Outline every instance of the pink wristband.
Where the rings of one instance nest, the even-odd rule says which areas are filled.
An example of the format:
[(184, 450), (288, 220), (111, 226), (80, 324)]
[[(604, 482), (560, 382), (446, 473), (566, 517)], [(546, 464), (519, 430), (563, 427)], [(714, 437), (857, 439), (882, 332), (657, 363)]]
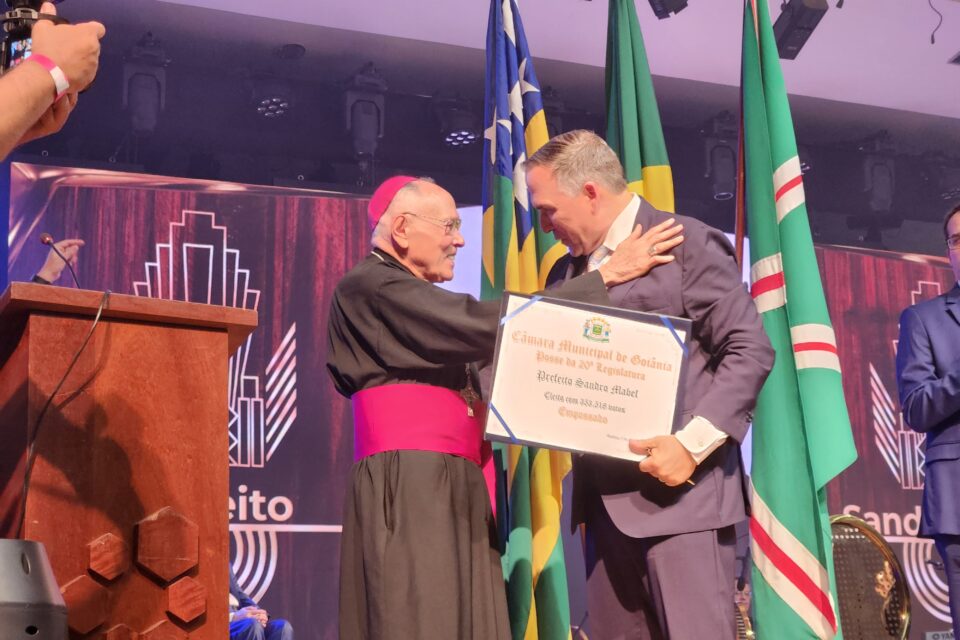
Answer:
[(56, 91), (56, 96), (55, 100), (61, 99), (70, 87), (69, 81), (61, 68), (49, 58), (41, 54), (34, 53), (27, 58), (27, 61), (34, 61), (39, 64), (49, 72), (55, 83)]

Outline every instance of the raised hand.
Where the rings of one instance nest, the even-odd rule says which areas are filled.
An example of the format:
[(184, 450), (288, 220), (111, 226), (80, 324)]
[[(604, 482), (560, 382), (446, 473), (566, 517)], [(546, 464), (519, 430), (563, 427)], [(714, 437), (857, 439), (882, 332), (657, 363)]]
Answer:
[[(98, 22), (89, 22), (73, 25), (57, 25), (48, 20), (38, 20), (32, 29), (32, 53), (46, 56), (62, 69), (70, 85), (69, 92), (76, 93), (85, 89), (93, 80), (98, 69), (100, 52), (100, 41), (105, 35), (105, 26)], [(40, 13), (56, 15), (56, 8), (51, 2), (45, 2)]]
[[(36, 275), (51, 283), (55, 283), (60, 277), (63, 271), (66, 267), (66, 263), (52, 250), (50, 250), (43, 265)], [(55, 243), (55, 247), (71, 264), (75, 264), (77, 255), (81, 247), (85, 244), (83, 239), (65, 239)]]
[(652, 269), (659, 265), (671, 262), (676, 258), (668, 253), (685, 240), (681, 233), (684, 227), (672, 218), (650, 228), (645, 233), (641, 225), (637, 225), (631, 234), (617, 246), (610, 259), (599, 270), (606, 286), (609, 287), (626, 282), (645, 275)]

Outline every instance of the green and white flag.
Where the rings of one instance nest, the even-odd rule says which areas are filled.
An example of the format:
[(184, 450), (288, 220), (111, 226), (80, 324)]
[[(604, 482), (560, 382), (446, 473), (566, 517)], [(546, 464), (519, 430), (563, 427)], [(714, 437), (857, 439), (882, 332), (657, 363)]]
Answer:
[(776, 363), (758, 399), (753, 428), (752, 511), (750, 525), (754, 565), (753, 600), (757, 637), (784, 640), (840, 637), (833, 573), (831, 534), (824, 486), (855, 460), (857, 456), (842, 387), (839, 358), (812, 241), (792, 119), (766, 0), (745, 0), (742, 64), (742, 94), (746, 205), (751, 254), (751, 291), (776, 354)]

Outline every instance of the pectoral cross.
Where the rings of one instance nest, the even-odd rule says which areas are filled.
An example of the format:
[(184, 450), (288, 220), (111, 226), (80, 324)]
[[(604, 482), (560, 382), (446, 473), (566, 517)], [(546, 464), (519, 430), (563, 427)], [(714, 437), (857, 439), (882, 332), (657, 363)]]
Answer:
[(474, 402), (481, 400), (481, 396), (477, 394), (473, 386), (471, 373), (469, 364), (465, 365), (466, 378), (465, 385), (458, 393), (467, 405), (467, 413), (468, 417), (474, 417), (475, 413), (472, 406)]

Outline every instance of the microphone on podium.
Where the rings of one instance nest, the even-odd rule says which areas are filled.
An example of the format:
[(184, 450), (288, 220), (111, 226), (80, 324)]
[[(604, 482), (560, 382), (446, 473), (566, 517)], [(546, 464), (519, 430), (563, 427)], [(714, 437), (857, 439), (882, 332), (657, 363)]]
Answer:
[(39, 237), (41, 243), (49, 246), (52, 251), (63, 261), (69, 270), (78, 289), (82, 288), (79, 282), (75, 272), (70, 262), (58, 249), (51, 234), (44, 232)]
[[(104, 290), (98, 309), (91, 325), (65, 372), (39, 412), (29, 436), (22, 487), (18, 520), (16, 526), (17, 537), (22, 537), (25, 521), (27, 500), (36, 454), (35, 448), (41, 429), (44, 425), (43, 418), (74, 368), (95, 332), (111, 294), (110, 290)], [(64, 263), (70, 271), (77, 288), (81, 288), (75, 272), (70, 262), (57, 247), (51, 234), (43, 233), (38, 237), (41, 243), (48, 246)]]

